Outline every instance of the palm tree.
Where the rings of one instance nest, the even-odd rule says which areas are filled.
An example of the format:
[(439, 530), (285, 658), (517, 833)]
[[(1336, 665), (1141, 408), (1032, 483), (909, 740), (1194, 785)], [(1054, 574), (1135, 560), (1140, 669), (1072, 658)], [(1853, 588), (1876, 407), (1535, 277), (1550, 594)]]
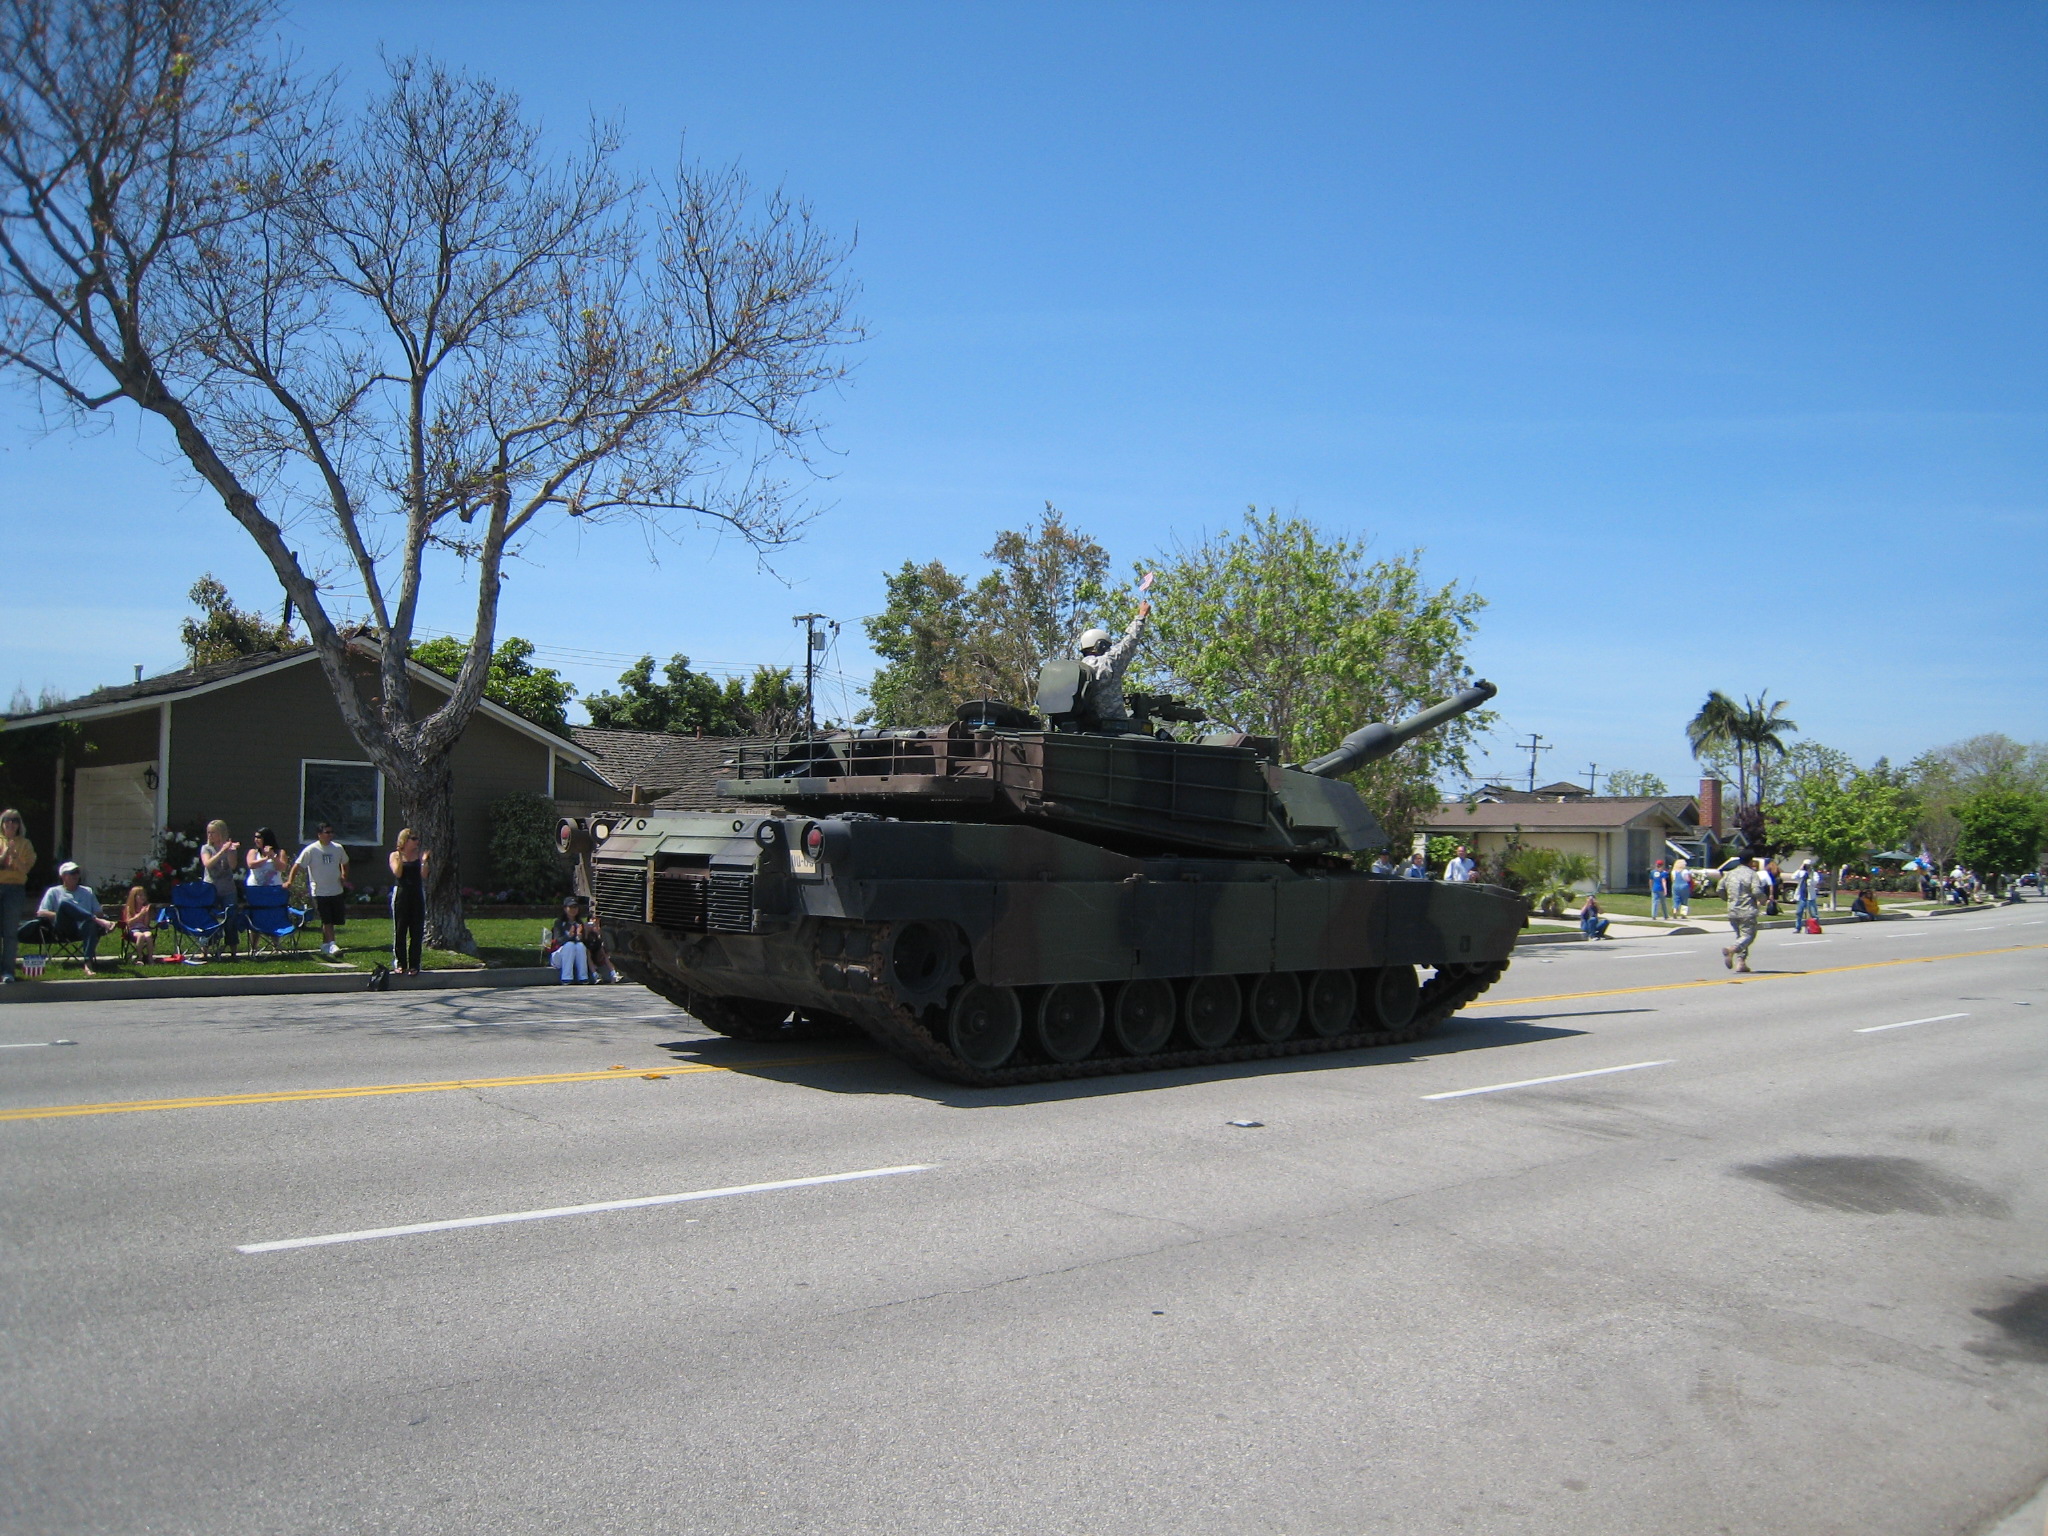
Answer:
[(1766, 798), (1765, 752), (1778, 759), (1786, 755), (1787, 748), (1782, 736), (1799, 732), (1798, 724), (1783, 714), (1787, 701), (1766, 702), (1768, 694), (1766, 690), (1754, 698), (1745, 697), (1735, 738), (1738, 743), (1748, 749), (1753, 763), (1756, 786), (1756, 801), (1760, 806)]
[(1705, 702), (1686, 728), (1688, 740), (1696, 760), (1734, 749), (1739, 782), (1738, 805), (1747, 799), (1747, 764), (1742, 752), (1739, 732), (1745, 720), (1743, 708), (1719, 690), (1711, 690)]

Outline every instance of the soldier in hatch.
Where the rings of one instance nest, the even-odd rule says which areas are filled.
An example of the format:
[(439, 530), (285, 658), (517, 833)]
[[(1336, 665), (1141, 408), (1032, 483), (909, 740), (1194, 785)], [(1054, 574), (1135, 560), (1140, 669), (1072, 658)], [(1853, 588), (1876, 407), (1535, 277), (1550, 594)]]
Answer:
[[(1114, 639), (1108, 631), (1095, 627), (1084, 632), (1079, 639), (1080, 659), (1088, 678), (1086, 699), (1101, 728), (1112, 731), (1131, 725), (1122, 679), (1135, 655), (1151, 610), (1149, 598), (1141, 600), (1136, 613), (1121, 639)], [(1146, 573), (1139, 590), (1148, 592), (1153, 580), (1153, 573)]]

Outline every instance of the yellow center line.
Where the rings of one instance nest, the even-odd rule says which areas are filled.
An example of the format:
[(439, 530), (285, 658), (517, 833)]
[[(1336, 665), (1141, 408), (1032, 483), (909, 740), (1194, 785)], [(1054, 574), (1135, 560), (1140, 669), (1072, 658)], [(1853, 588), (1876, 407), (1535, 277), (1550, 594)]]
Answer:
[(2028, 944), (1940, 955), (1925, 955), (1792, 972), (1761, 972), (1728, 977), (1541, 996), (1479, 1000), (1464, 1006), (1471, 1008), (1516, 1007), (1533, 1004), (1675, 990), (1741, 985), (1753, 982), (1794, 979), (1903, 965), (1922, 964), (2047, 948), (2048, 944)]
[(866, 1059), (855, 1054), (718, 1064), (687, 1063), (646, 1068), (616, 1067), (607, 1070), (424, 1082), (71, 1105), (29, 1107), (0, 1110), (0, 1122), (90, 1115), (298, 1102), (359, 1097), (672, 1076), (829, 1063)]

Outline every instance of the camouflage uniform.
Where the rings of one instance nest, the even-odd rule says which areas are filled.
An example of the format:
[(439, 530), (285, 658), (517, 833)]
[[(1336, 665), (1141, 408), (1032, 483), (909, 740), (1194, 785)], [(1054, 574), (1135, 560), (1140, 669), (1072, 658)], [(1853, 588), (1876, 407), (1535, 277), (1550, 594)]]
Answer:
[(1130, 718), (1123, 688), (1123, 677), (1135, 655), (1148, 615), (1142, 611), (1128, 626), (1123, 636), (1102, 653), (1080, 658), (1089, 678), (1087, 689), (1088, 700), (1098, 720), (1105, 726), (1128, 723)]
[(1761, 872), (1742, 865), (1726, 874), (1721, 883), (1727, 900), (1728, 915), (1737, 943), (1723, 951), (1725, 961), (1733, 968), (1748, 970), (1748, 953), (1757, 935), (1761, 908), (1768, 882)]

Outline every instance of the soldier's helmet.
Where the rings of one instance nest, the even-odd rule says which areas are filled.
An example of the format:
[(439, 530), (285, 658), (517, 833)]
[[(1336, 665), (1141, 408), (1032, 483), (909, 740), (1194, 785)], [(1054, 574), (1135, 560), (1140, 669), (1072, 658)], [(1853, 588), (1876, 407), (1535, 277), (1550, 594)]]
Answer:
[(1112, 637), (1106, 630), (1099, 628), (1090, 628), (1082, 633), (1079, 639), (1079, 652), (1085, 656), (1098, 654), (1109, 649)]

